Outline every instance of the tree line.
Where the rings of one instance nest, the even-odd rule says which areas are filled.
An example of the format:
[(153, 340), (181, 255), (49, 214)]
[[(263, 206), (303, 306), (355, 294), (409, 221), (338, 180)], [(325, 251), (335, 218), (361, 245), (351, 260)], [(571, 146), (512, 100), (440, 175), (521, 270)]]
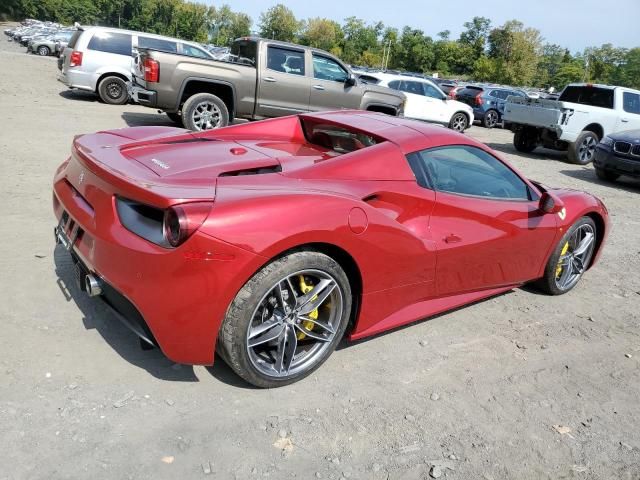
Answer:
[[(611, 84), (640, 88), (640, 48), (625, 49), (606, 44), (572, 53), (562, 46), (545, 42), (539, 30), (526, 26), (520, 21), (512, 20), (495, 27), (488, 17), (476, 17), (463, 24), (464, 29), (458, 38), (452, 38), (449, 30), (440, 31), (434, 39), (420, 30), (409, 26), (399, 29), (378, 22), (370, 23), (356, 17), (348, 17), (342, 23), (326, 18), (298, 19), (290, 8), (279, 4), (261, 13), (254, 32), (264, 37), (307, 45), (327, 50), (350, 64), (371, 67), (431, 74), (436, 72), (441, 76), (514, 85), (561, 88), (568, 83), (580, 81)], [(216, 7), (183, 0), (3, 0), (0, 13), (15, 18), (29, 17), (66, 23), (97, 24), (150, 32), (219, 45), (229, 45), (235, 38), (252, 34), (253, 19), (243, 12), (235, 12), (227, 5)]]

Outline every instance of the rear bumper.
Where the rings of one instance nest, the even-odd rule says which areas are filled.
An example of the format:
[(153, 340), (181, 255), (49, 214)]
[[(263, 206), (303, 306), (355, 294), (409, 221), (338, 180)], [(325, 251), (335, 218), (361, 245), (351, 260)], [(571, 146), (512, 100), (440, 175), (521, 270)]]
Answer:
[[(72, 239), (69, 251), (84, 275), (89, 273), (103, 282), (101, 299), (111, 306), (125, 324), (139, 336), (158, 346), (167, 357), (178, 363), (209, 365), (213, 364), (218, 332), (229, 306), (244, 283), (265, 262), (262, 257), (197, 231), (182, 245), (174, 249), (163, 248), (147, 241), (127, 230), (121, 224), (115, 208), (115, 196), (124, 194), (113, 189), (90, 171), (73, 160), (58, 172), (54, 181), (53, 210), (59, 223), (63, 215), (68, 215), (68, 222), (63, 222), (67, 238)], [(77, 187), (71, 184), (81, 176), (84, 180)]]
[(625, 157), (618, 155), (610, 149), (601, 145), (598, 145), (594, 159), (594, 167), (607, 171), (610, 171), (621, 175), (625, 175), (638, 178), (640, 175), (640, 157), (633, 158), (631, 157)]
[(66, 73), (64, 70), (58, 73), (57, 80), (71, 88), (95, 92), (95, 82), (91, 75), (84, 72), (67, 69)]
[(140, 104), (145, 106), (154, 108), (157, 104), (157, 92), (146, 89), (132, 82), (128, 82), (127, 86), (130, 98), (136, 103)]

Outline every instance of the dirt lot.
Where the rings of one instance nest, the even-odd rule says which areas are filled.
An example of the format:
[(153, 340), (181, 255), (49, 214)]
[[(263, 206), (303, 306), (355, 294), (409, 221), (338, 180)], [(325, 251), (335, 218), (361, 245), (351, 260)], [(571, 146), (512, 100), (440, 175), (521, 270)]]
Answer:
[(135, 479), (217, 478), (222, 479), (280, 478), (424, 479), (431, 473), (453, 479), (640, 479), (640, 223), (638, 216), (640, 181), (604, 184), (596, 179), (592, 167), (569, 165), (560, 154), (544, 151), (525, 156), (514, 153), (510, 132), (473, 127), (468, 133), (498, 149), (530, 177), (551, 185), (585, 189), (604, 199), (612, 215), (613, 231), (600, 262), (568, 296), (549, 297), (524, 288), (379, 337), (340, 348), (317, 373), (297, 385), (270, 391), (248, 388), (220, 361), (212, 368), (173, 365), (157, 351), (141, 351), (136, 338), (103, 309), (73, 287), (70, 258), (54, 244), (50, 189), (54, 169), (67, 156), (74, 134), (133, 125), (170, 124), (164, 116), (138, 106), (108, 107), (89, 95), (68, 92), (56, 79), (56, 59), (30, 56), (2, 36), (0, 43), (0, 197), (2, 213), (0, 376), (0, 479), (126, 478)]

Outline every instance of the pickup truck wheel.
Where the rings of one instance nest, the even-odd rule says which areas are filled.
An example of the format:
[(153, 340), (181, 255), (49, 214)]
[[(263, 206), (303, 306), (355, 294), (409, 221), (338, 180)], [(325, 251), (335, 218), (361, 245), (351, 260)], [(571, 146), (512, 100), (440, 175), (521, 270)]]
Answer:
[(199, 131), (225, 127), (229, 122), (229, 114), (225, 103), (218, 97), (212, 94), (206, 93), (200, 93), (192, 96), (186, 101), (182, 108), (182, 118), (184, 126), (189, 129), (195, 131)]
[(177, 113), (165, 112), (168, 118), (172, 121), (177, 125), (182, 127), (183, 125), (182, 117), (181, 115)]
[(486, 128), (494, 128), (498, 124), (499, 118), (499, 113), (495, 110), (490, 110), (485, 113), (485, 115), (483, 119), (483, 126)]
[(535, 137), (530, 132), (525, 129), (518, 129), (514, 134), (514, 138), (513, 142), (515, 147), (517, 151), (525, 153), (529, 153), (533, 151), (537, 146), (537, 141)]
[(38, 47), (37, 52), (40, 56), (46, 56), (50, 55), (50, 50), (47, 46), (41, 45), (43, 46)]
[(609, 170), (605, 170), (601, 168), (596, 167), (595, 169), (596, 175), (600, 180), (608, 181), (609, 182), (613, 182), (617, 180), (618, 179), (620, 175), (616, 173)]
[(456, 131), (460, 132), (464, 132), (468, 126), (469, 122), (467, 116), (463, 113), (459, 112), (454, 114), (451, 119), (449, 123), (449, 128)]
[(595, 155), (596, 147), (599, 141), (598, 137), (594, 132), (588, 131), (583, 131), (578, 137), (575, 143), (570, 144), (568, 150), (568, 158), (570, 162), (581, 165), (587, 165), (592, 161)]
[(102, 101), (108, 104), (117, 105), (124, 105), (128, 100), (128, 93), (125, 81), (122, 78), (114, 76), (108, 76), (101, 81), (98, 87), (98, 93)]

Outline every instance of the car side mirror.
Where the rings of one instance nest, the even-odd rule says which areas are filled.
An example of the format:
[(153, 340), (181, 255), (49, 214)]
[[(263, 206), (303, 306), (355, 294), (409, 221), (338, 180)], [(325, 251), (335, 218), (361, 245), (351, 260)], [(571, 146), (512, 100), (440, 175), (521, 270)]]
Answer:
[(355, 75), (352, 73), (350, 73), (346, 79), (345, 81), (345, 85), (349, 87), (352, 86), (356, 85), (357, 82), (356, 79)]
[(556, 196), (548, 192), (544, 192), (541, 196), (539, 202), (539, 209), (545, 213), (553, 214), (561, 212), (565, 207), (563, 202)]

